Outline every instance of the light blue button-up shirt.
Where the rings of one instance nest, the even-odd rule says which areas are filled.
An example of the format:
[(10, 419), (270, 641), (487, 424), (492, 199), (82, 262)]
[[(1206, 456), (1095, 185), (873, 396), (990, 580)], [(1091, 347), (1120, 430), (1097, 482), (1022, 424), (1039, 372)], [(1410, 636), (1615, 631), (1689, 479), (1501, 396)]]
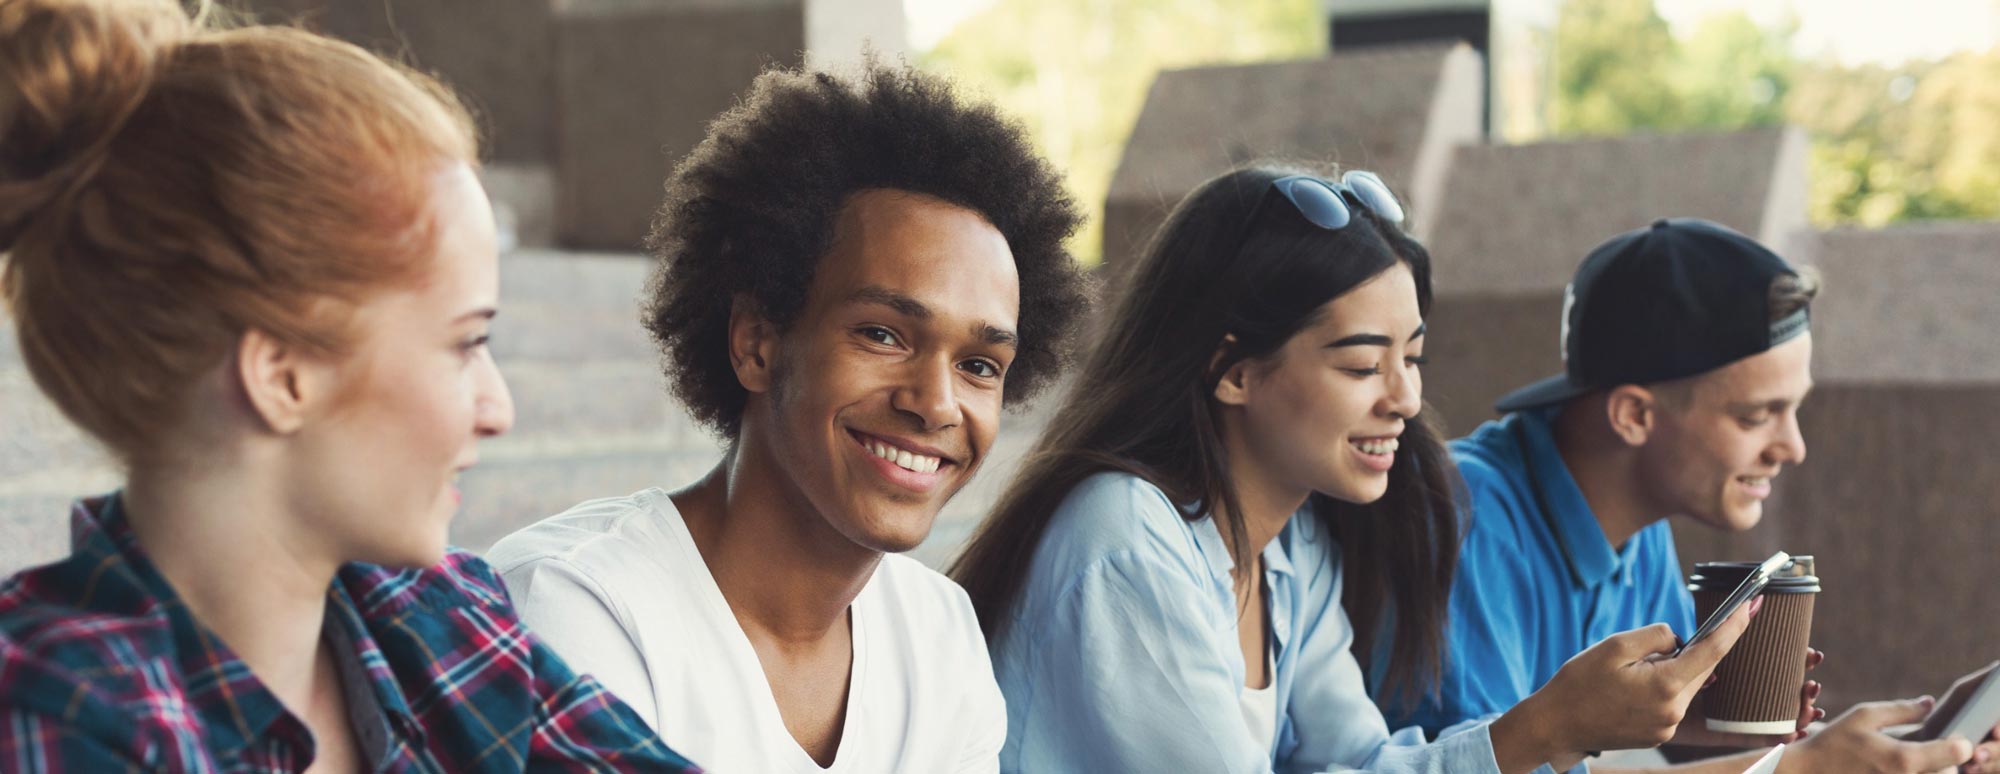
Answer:
[(1367, 694), (1361, 671), (1349, 650), (1354, 635), (1342, 608), (1338, 550), (1310, 511), (1302, 510), (1264, 550), (1278, 720), (1275, 739), (1252, 738), (1239, 709), (1245, 679), (1229, 553), (1213, 519), (1189, 521), (1158, 487), (1125, 473), (1101, 473), (1080, 484), (1053, 514), (1004, 634), (992, 647), (996, 676), (1008, 703), (1008, 737), (1000, 759), (1003, 772), (1266, 772), (1347, 771), (1474, 774), (1497, 771), (1487, 724), (1470, 723), (1429, 744), (1415, 728), (1392, 734)]
[(1551, 409), (1513, 413), (1449, 444), (1467, 489), (1470, 515), (1452, 591), (1445, 663), (1439, 692), (1412, 709), (1385, 700), (1383, 706), (1396, 722), (1435, 729), (1504, 711), (1543, 686), (1568, 659), (1612, 634), (1664, 621), (1684, 638), (1693, 630), (1693, 612), (1668, 523), (1660, 521), (1643, 528), (1619, 547), (1611, 546), (1558, 451), (1550, 431)]

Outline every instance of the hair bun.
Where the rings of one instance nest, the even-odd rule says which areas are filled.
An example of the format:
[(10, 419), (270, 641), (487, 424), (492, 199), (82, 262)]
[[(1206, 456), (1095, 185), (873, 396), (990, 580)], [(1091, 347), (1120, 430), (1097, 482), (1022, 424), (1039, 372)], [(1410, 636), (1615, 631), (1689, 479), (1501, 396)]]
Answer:
[(146, 96), (161, 56), (195, 29), (192, 20), (173, 0), (0, 0), (0, 252), (10, 248), (23, 230), (45, 215), (49, 205), (64, 201), (84, 187), (110, 151), (113, 139)]

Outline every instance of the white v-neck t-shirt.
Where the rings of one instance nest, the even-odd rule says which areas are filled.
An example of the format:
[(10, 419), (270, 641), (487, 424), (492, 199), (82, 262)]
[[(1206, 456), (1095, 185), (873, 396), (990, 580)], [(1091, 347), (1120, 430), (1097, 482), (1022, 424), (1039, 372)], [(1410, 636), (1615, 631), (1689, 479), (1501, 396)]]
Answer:
[(903, 555), (886, 555), (851, 607), (853, 659), (843, 731), (833, 765), (820, 768), (787, 731), (758, 657), (722, 595), (674, 504), (663, 490), (648, 489), (629, 496), (588, 501), (500, 540), (485, 558), (503, 576), (516, 608), (532, 630), (578, 671), (591, 674), (638, 712), (674, 748), (711, 772), (726, 774), (997, 772), (1007, 713), (974, 612), (964, 591), (946, 577)]

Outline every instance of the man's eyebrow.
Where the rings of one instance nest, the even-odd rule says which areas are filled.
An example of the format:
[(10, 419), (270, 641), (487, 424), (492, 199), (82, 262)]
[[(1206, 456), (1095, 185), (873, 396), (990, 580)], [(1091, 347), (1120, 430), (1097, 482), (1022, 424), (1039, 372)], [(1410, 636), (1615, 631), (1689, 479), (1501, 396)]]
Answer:
[(493, 307), (482, 307), (465, 313), (454, 319), (451, 323), (455, 324), (475, 319), (481, 319), (492, 320), (497, 314), (497, 309)]
[(1425, 335), (1427, 331), (1427, 322), (1420, 324), (1411, 335), (1408, 340), (1413, 341), (1416, 339)]
[(904, 294), (879, 286), (870, 285), (856, 290), (847, 297), (846, 302), (852, 304), (874, 304), (886, 306), (900, 314), (916, 319), (927, 320), (933, 316), (932, 310), (921, 302)]
[(988, 344), (1018, 349), (1019, 345), (1019, 339), (1016, 332), (987, 324), (978, 326), (979, 337)]
[[(856, 290), (846, 298), (849, 304), (874, 304), (888, 307), (900, 314), (919, 320), (931, 320), (935, 314), (929, 306), (905, 294), (879, 286), (870, 285)], [(990, 324), (976, 324), (974, 328), (975, 334), (981, 341), (992, 345), (1018, 348), (1019, 337), (1015, 331)]]

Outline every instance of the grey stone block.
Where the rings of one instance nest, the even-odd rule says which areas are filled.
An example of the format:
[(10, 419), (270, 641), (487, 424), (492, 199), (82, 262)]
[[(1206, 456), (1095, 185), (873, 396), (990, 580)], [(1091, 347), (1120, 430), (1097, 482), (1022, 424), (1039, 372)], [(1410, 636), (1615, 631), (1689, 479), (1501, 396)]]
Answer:
[(634, 253), (594, 253), (532, 249), (524, 249), (504, 255), (500, 263), (502, 303), (559, 304), (586, 307), (618, 308), (635, 314), (653, 265), (651, 258)]
[(1839, 229), (1814, 235), (1806, 252), (1824, 278), (1823, 300), (1813, 305), (1814, 372), (1823, 381), (1847, 384), (1918, 383), (1935, 385), (1965, 383), (1992, 385), (2000, 382), (2000, 337), (1993, 333), (2000, 320), (1992, 299), (2000, 288), (2000, 261), (1995, 261), (1995, 246), (2000, 244), (2000, 222), (1911, 224), (1878, 230)]
[(702, 139), (710, 119), (730, 106), (767, 64), (797, 64), (805, 44), (804, 14), (797, 4), (757, 4), (724, 7), (698, 3), (594, 10), (586, 6), (564, 10), (558, 17), (556, 34), (558, 237), (567, 246), (635, 250), (648, 230), (670, 168)]
[(517, 361), (501, 365), (514, 399), (516, 422), (506, 439), (585, 439), (605, 437), (701, 435), (689, 417), (667, 396), (658, 367), (647, 361), (619, 361), (592, 363), (548, 363)]
[(505, 252), (520, 248), (546, 248), (554, 245), (554, 199), (555, 181), (553, 168), (545, 164), (494, 163), (485, 165), (480, 171), (481, 181), (493, 205), (501, 251)]
[(541, 250), (521, 250), (501, 258), (501, 311), (493, 326), (493, 353), (503, 367), (516, 359), (580, 363), (613, 360), (641, 360), (658, 363), (658, 352), (641, 325), (640, 302), (651, 267), (649, 260), (635, 255), (565, 253)]
[(1376, 171), (1408, 200), (1413, 222), (1428, 220), (1457, 144), (1481, 140), (1481, 61), (1471, 48), (1460, 45), (1385, 49), (1302, 61), (1165, 71), (1155, 80), (1112, 181), (1106, 201), (1104, 258), (1113, 268), (1134, 258), (1172, 205), (1205, 180), (1243, 162), (1264, 158), (1328, 162)]
[(57, 472), (84, 469), (92, 470), (111, 466), (110, 456), (95, 441), (71, 424), (38, 388), (18, 361), (0, 362), (0, 492), (11, 482), (22, 482), (39, 477), (54, 476)]
[(0, 496), (0, 579), (25, 569), (61, 559), (69, 553), (69, 508), (72, 498), (57, 496)]
[(719, 460), (720, 452), (653, 451), (619, 451), (596, 455), (488, 462), (469, 471), (460, 479), (465, 502), (450, 531), (454, 544), (482, 552), (503, 536), (588, 499), (629, 494), (648, 487), (677, 488), (697, 479)]
[[(1436, 261), (1435, 284), (1439, 294), (1486, 294), (1561, 291), (1589, 250), (1614, 235), (1668, 216), (1702, 217), (1719, 222), (1782, 249), (1802, 222), (1792, 211), (1803, 211), (1803, 195), (1790, 182), (1804, 179), (1804, 138), (1796, 129), (1764, 129), (1745, 132), (1634, 136), (1513, 146), (1461, 146), (1457, 151), (1427, 246)], [(1549, 309), (1552, 320), (1559, 312), (1559, 305)], [(1554, 337), (1534, 344), (1552, 346)]]
[(1559, 290), (1514, 294), (1461, 294), (1437, 296), (1428, 319), (1425, 354), (1431, 361), (1423, 368), (1425, 401), (1454, 436), (1468, 433), (1483, 421), (1496, 417), (1491, 404), (1510, 390), (1562, 371), (1558, 344), (1561, 297)]
[(551, 0), (370, 0), (363, 2), (324, 0), (254, 0), (248, 5), (265, 21), (303, 20), (309, 28), (357, 43), (441, 76), (470, 105), (480, 125), (489, 157), (512, 162), (546, 163), (553, 157), (555, 127)]
[(19, 339), (12, 320), (12, 312), (0, 314), (0, 365), (11, 366), (20, 362)]
[(808, 0), (804, 3), (807, 65), (817, 69), (841, 69), (857, 64), (866, 50), (888, 58), (903, 55), (907, 49), (907, 28), (902, 0)]

